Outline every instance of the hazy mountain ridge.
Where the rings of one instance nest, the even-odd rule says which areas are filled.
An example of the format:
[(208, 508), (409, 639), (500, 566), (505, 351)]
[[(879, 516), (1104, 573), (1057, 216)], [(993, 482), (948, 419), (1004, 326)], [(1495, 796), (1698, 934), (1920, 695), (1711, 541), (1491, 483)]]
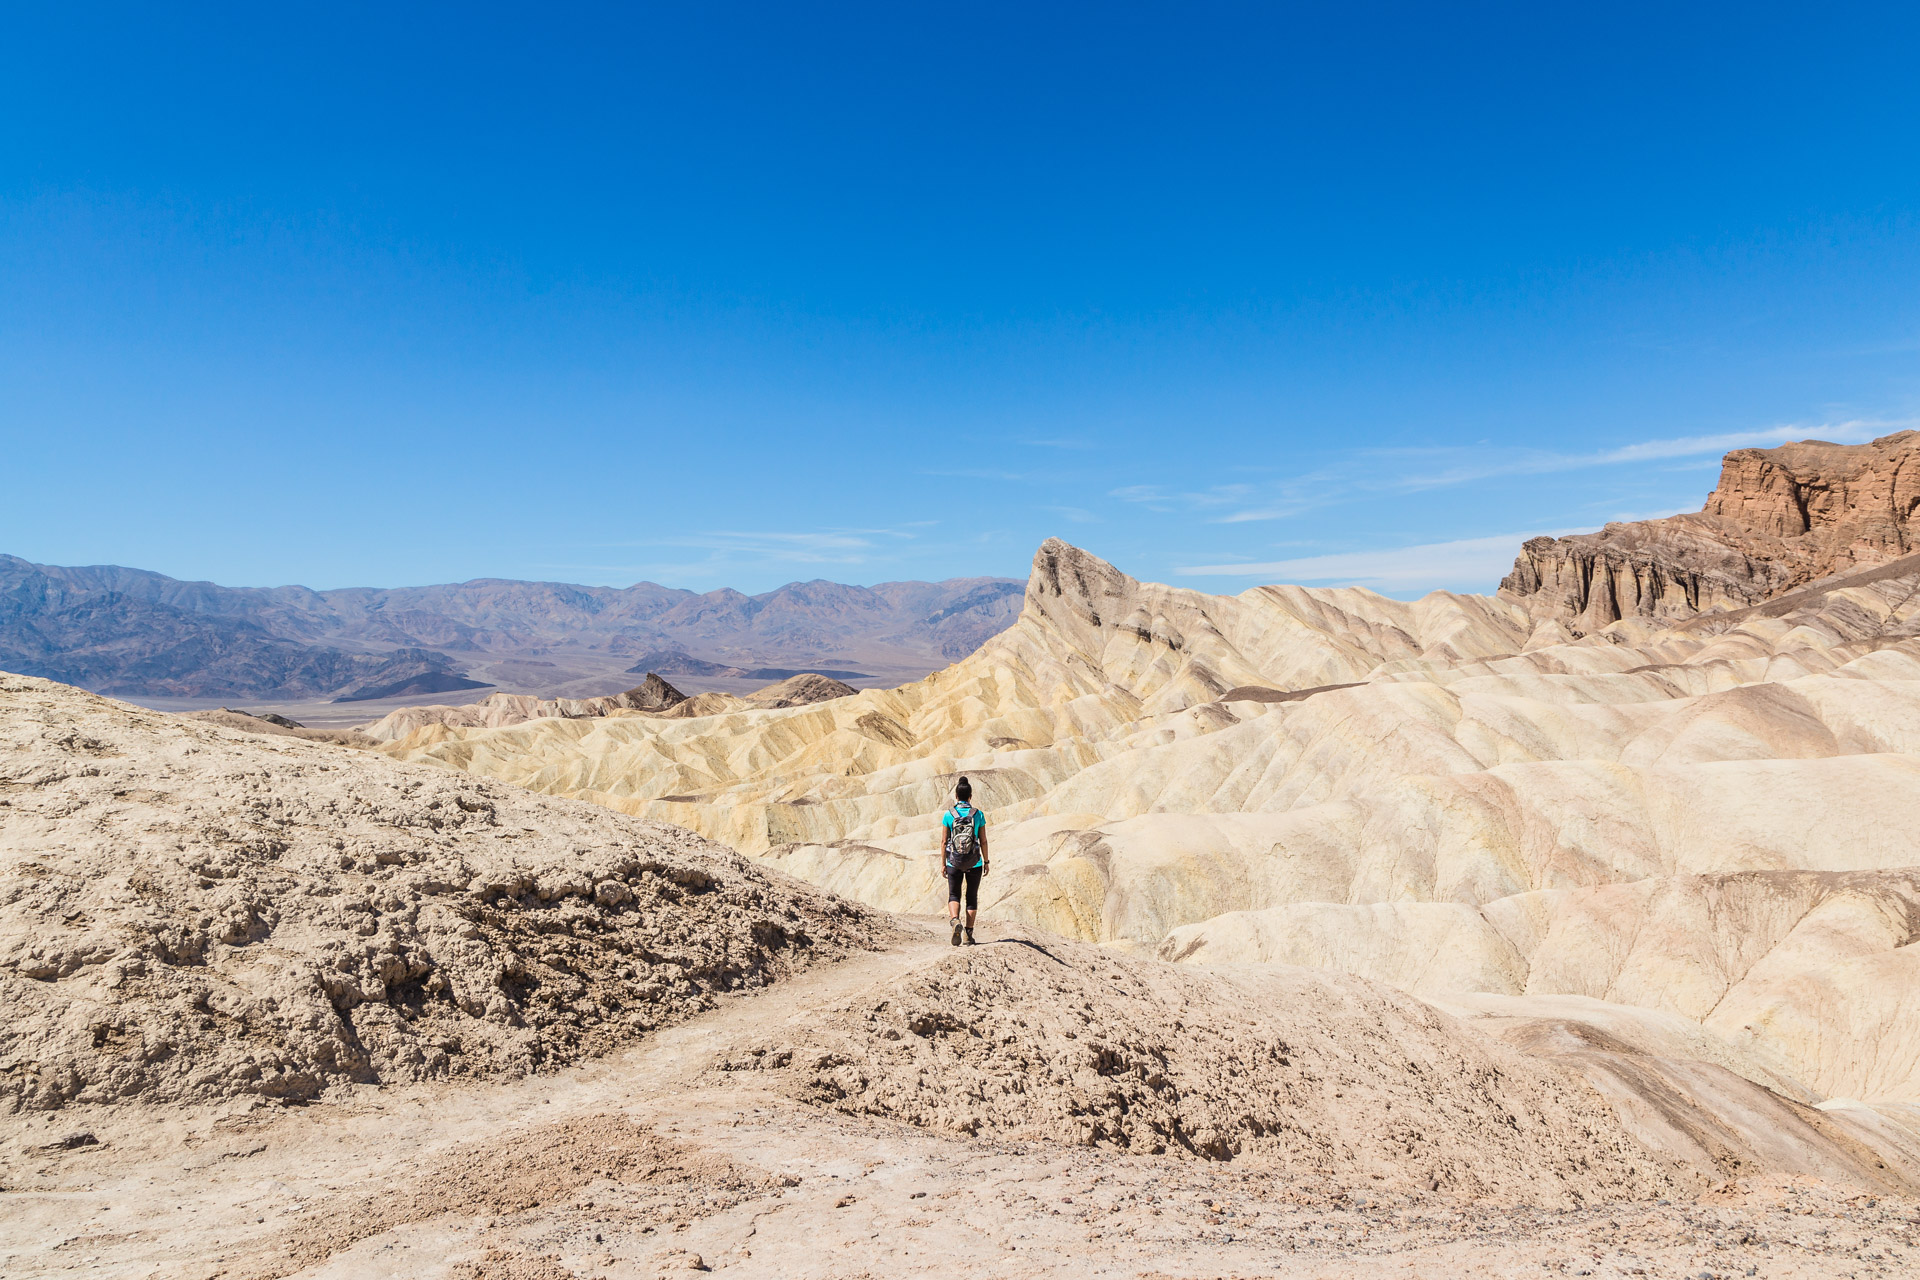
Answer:
[(411, 646), (382, 653), (355, 652), (275, 635), (259, 623), (243, 617), (199, 613), (159, 599), (114, 589), (75, 589), (73, 583), (17, 570), (20, 562), (0, 559), (0, 664), (101, 691), (166, 696), (248, 696), (269, 688), (293, 697), (384, 688), (407, 693), (445, 692), (474, 685), (460, 678), (446, 655)]
[(671, 649), (727, 667), (932, 669), (971, 651), (1012, 622), (1023, 584), (992, 577), (855, 586), (823, 581), (793, 583), (753, 597), (728, 588), (701, 594), (644, 582), (625, 588), (495, 579), (406, 588), (232, 588), (119, 566), (51, 567), (0, 554), (0, 666), (126, 696), (223, 697), (316, 697), (423, 684), (454, 690), (459, 677), (488, 662), (512, 663), (511, 679), (482, 671), (475, 682), (527, 685), (540, 674), (522, 661), (559, 655), (574, 660), (552, 671), (554, 684), (601, 672), (622, 674), (637, 655)]

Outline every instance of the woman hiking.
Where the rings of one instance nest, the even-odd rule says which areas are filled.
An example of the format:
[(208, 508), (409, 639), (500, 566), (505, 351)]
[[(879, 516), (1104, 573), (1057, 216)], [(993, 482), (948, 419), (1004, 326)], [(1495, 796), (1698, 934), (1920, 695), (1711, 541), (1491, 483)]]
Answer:
[(989, 857), (985, 814), (971, 806), (971, 788), (967, 777), (961, 776), (954, 789), (955, 804), (942, 815), (940, 848), (948, 885), (952, 945), (961, 945), (963, 930), (960, 914), (963, 883), (965, 890), (965, 913), (964, 940), (966, 945), (975, 945), (974, 926), (977, 913), (979, 884), (989, 867)]

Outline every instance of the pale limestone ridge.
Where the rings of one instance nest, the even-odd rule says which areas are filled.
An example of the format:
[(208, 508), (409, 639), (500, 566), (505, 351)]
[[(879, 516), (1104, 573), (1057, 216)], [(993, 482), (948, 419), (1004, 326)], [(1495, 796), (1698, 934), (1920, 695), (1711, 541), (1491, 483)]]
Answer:
[(1725, 456), (1719, 483), (1700, 512), (1649, 521), (1610, 524), (1599, 533), (1529, 540), (1501, 587), (1501, 595), (1523, 603), (1537, 620), (1564, 624), (1576, 638), (1627, 617), (1681, 620), (1699, 612), (1746, 607), (1816, 580), (1867, 568), (1920, 551), (1920, 433), (1909, 429), (1855, 447), (1808, 440), (1772, 448), (1735, 450)]

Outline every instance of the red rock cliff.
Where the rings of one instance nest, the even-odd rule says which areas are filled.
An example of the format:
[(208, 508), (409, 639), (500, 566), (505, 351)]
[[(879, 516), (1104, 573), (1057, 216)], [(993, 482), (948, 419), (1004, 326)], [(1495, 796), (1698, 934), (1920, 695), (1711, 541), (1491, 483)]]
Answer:
[(1652, 521), (1611, 524), (1598, 533), (1526, 542), (1500, 593), (1525, 604), (1537, 619), (1562, 621), (1577, 635), (1590, 633), (1624, 617), (1683, 618), (1701, 611), (1750, 605), (1828, 575), (1897, 558), (1920, 549), (1920, 431), (1903, 431), (1859, 446), (1810, 441), (1727, 453), (1719, 482), (1701, 512)]

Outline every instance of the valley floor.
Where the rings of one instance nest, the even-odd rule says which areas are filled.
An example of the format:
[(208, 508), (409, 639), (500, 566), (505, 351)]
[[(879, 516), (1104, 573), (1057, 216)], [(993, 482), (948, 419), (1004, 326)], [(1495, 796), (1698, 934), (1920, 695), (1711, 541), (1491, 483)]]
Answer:
[[(949, 949), (930, 924), (910, 942), (743, 997), (621, 1053), (549, 1076), (504, 1083), (353, 1089), (305, 1108), (247, 1102), (224, 1108), (101, 1107), (15, 1115), (0, 1122), (0, 1274), (26, 1276), (524, 1278), (686, 1276), (706, 1270), (742, 1277), (979, 1276), (1317, 1277), (1453, 1276), (1844, 1277), (1911, 1274), (1920, 1255), (1920, 1202), (1803, 1179), (1739, 1180), (1691, 1200), (1603, 1204), (1565, 1212), (1507, 1208), (1339, 1184), (1245, 1157), (1228, 1162), (1112, 1153), (1054, 1144), (979, 1141), (813, 1108), (767, 1088), (764, 1074), (716, 1070), (733, 1050), (871, 983), (940, 961)], [(61, 1140), (83, 1131), (96, 1141), (62, 1149)], [(1016, 942), (983, 929), (987, 946)]]

